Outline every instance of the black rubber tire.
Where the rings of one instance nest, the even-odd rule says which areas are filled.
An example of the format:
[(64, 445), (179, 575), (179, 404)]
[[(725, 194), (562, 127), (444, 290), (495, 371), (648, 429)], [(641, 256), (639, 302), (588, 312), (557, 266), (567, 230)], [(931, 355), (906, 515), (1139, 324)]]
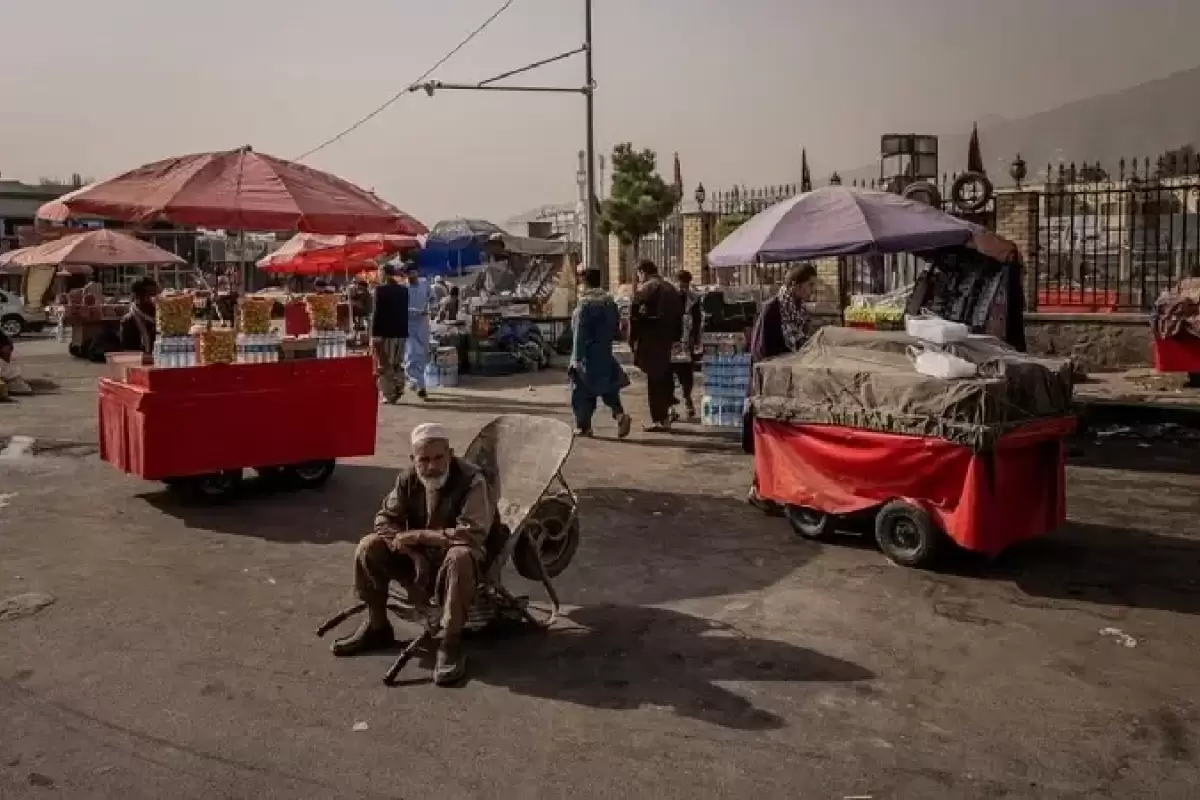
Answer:
[[(976, 213), (984, 209), (994, 194), (994, 187), (990, 180), (985, 174), (976, 172), (963, 172), (954, 182), (951, 189), (951, 199), (956, 209), (961, 213)], [(965, 198), (965, 188), (968, 183), (979, 181), (984, 190), (979, 195), (969, 200)]]
[[(525, 523), (527, 533), (542, 540), (541, 554), (535, 550), (528, 535), (523, 535), (513, 553), (513, 564), (520, 577), (536, 582), (542, 578), (536, 561), (540, 558), (547, 577), (554, 578), (561, 574), (569, 565), (577, 552), (580, 541), (580, 528), (578, 515), (571, 516), (573, 504), (568, 495), (558, 495), (545, 498), (532, 509)], [(571, 525), (565, 526), (567, 518), (571, 518)]]
[(933, 564), (942, 549), (944, 542), (944, 535), (936, 526), (928, 514), (922, 509), (903, 501), (893, 500), (884, 505), (875, 516), (875, 538), (881, 550), (890, 560), (899, 565), (912, 568), (923, 568)]
[(24, 332), (25, 328), (23, 317), (13, 314), (7, 315), (0, 319), (0, 331), (12, 338), (17, 338)]
[(810, 508), (788, 504), (784, 509), (784, 514), (794, 533), (799, 537), (810, 540), (819, 540), (827, 537), (834, 529), (834, 516)]
[(290, 485), (297, 488), (314, 489), (323, 486), (330, 478), (335, 470), (336, 462), (332, 459), (318, 460), (285, 466), (281, 468), (284, 479)]
[(921, 180), (909, 184), (901, 193), (903, 197), (924, 203), (940, 210), (942, 203), (942, 198), (938, 187), (928, 181)]
[(240, 494), (243, 475), (242, 470), (228, 470), (222, 472), (179, 479), (169, 479), (165, 481), (169, 488), (177, 489), (191, 502), (210, 505), (222, 505), (234, 502)]

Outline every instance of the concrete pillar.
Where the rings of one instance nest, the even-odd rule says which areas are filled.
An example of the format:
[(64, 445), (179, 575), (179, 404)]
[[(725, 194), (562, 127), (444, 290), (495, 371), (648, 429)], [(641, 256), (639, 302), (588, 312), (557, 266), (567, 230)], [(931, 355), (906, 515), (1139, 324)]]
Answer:
[(690, 272), (696, 284), (708, 284), (712, 279), (708, 268), (707, 255), (714, 245), (713, 236), (717, 216), (714, 212), (693, 209), (684, 211), (682, 215), (683, 227), (683, 249), (682, 268)]
[(608, 265), (609, 291), (615, 292), (620, 285), (631, 281), (629, 265), (629, 248), (622, 244), (615, 235), (609, 235), (608, 240)]
[(1036, 192), (1018, 190), (998, 192), (996, 199), (996, 234), (1013, 242), (1017, 247), (1024, 265), (1023, 282), (1027, 311), (1035, 311), (1037, 296), (1037, 272), (1039, 225), (1039, 206), (1040, 194)]

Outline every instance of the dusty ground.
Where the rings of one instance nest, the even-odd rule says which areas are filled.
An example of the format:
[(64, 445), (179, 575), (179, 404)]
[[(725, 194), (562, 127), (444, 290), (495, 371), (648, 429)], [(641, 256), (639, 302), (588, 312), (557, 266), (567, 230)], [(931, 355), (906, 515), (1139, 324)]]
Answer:
[(875, 549), (852, 539), (822, 546), (796, 540), (781, 521), (763, 517), (740, 503), (750, 466), (727, 439), (700, 433), (581, 442), (566, 471), (583, 498), (584, 542), (559, 589), (573, 610), (559, 629), (545, 635), (487, 639), (474, 645), (473, 679), (461, 690), (435, 690), (421, 667), (409, 666), (407, 686), (388, 690), (379, 681), (389, 657), (334, 661), (312, 627), (346, 599), (352, 549), (401, 460), (410, 425), (433, 418), (450, 425), (460, 446), (493, 413), (508, 411), (561, 414), (564, 397), (558, 375), (535, 387), (492, 379), (417, 406), (382, 409), (377, 457), (344, 465), (324, 492), (251, 496), (235, 508), (200, 510), (175, 505), (155, 487), (121, 475), (94, 456), (94, 367), (69, 361), (49, 342), (21, 346), (28, 372), (57, 377), (61, 393), (0, 407), (0, 438), (26, 434), (53, 446), (33, 458), (0, 459), (0, 599), (31, 593), (48, 595), (0, 607), (0, 798), (531, 797), (1009, 798), (1200, 797), (1200, 531), (1200, 462), (1193, 443), (1111, 436), (1085, 445), (1070, 478), (1071, 525), (1058, 535), (987, 564), (962, 556), (937, 575), (891, 567)]

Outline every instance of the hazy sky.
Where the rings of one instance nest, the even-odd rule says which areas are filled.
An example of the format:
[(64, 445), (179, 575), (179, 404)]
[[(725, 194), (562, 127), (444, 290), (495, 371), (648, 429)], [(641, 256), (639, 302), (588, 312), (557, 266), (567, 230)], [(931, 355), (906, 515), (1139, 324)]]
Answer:
[[(880, 134), (888, 130), (943, 133), (968, 127), (972, 119), (1019, 116), (1198, 65), (1199, 0), (595, 0), (598, 147), (626, 140), (658, 150), (663, 173), (669, 178), (671, 154), (679, 150), (689, 193), (699, 179), (712, 189), (736, 182), (752, 185), (797, 180), (800, 146), (807, 146), (816, 176), (874, 160)], [(0, 174), (29, 180), (78, 172), (100, 178), (166, 156), (252, 144), (257, 150), (292, 159), (345, 127), (406, 85), (500, 5), (500, 0), (59, 0), (55, 2), (0, 0), (0, 66), (5, 77), (0, 126)], [(576, 152), (584, 143), (583, 100), (574, 96), (451, 93), (407, 96), (352, 135), (307, 161), (368, 187), (426, 221), (461, 215), (502, 219), (539, 205), (575, 199)], [(514, 7), (433, 77), (470, 82), (573, 48), (582, 40), (582, 0), (515, 0)], [(581, 59), (528, 75), (527, 82), (582, 84)]]

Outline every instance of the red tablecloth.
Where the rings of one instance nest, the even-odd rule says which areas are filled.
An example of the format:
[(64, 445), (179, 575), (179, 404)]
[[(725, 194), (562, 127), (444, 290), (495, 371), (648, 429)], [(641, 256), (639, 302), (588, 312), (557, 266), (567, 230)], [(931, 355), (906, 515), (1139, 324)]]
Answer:
[(1190, 336), (1184, 336), (1176, 338), (1166, 339), (1155, 338), (1152, 345), (1154, 365), (1157, 371), (1167, 373), (1200, 373), (1200, 339)]
[(1058, 419), (1033, 423), (1004, 436), (990, 455), (977, 454), (966, 447), (940, 439), (873, 432), (834, 426), (798, 425), (762, 420), (755, 421), (755, 467), (760, 495), (780, 503), (800, 505), (835, 514), (850, 514), (899, 498), (924, 508), (941, 528), (963, 548), (993, 555), (1018, 542), (1054, 530), (1066, 520), (1064, 436), (1074, 430), (1074, 419)]
[(378, 405), (372, 358), (356, 356), (337, 359), (314, 359), (266, 364), (217, 365), (191, 368), (131, 369), (126, 383), (103, 378), (99, 385), (100, 455), (106, 461), (127, 472), (151, 480), (180, 477), (246, 467), (280, 466), (308, 461), (373, 455)]

